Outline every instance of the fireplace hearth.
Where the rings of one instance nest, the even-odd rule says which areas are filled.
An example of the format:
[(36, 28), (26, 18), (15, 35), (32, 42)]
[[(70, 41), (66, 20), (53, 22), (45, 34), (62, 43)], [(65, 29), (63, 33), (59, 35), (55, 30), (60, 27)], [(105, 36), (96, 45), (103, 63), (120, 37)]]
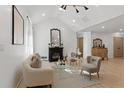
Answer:
[(51, 62), (58, 61), (59, 57), (61, 61), (63, 58), (63, 47), (49, 47), (49, 61)]

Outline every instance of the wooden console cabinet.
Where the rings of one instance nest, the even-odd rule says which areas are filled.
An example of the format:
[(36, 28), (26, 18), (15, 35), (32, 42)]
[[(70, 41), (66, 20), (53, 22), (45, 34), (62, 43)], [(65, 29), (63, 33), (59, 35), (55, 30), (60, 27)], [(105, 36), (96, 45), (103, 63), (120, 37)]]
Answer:
[(92, 55), (94, 56), (98, 56), (102, 58), (103, 59), (105, 59), (105, 57), (108, 61), (108, 49), (106, 48), (92, 48)]

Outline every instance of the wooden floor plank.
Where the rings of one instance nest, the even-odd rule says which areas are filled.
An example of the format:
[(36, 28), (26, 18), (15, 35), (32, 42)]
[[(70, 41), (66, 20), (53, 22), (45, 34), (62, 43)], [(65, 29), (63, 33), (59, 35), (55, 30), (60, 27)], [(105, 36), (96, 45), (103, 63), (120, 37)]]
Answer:
[(100, 78), (101, 83), (105, 85), (105, 87), (110, 87), (108, 88), (113, 87), (121, 87), (119, 88), (124, 87), (124, 59), (122, 58), (117, 58), (115, 59), (110, 59), (107, 61), (103, 61), (101, 67), (100, 73), (102, 74), (100, 74), (101, 80)]

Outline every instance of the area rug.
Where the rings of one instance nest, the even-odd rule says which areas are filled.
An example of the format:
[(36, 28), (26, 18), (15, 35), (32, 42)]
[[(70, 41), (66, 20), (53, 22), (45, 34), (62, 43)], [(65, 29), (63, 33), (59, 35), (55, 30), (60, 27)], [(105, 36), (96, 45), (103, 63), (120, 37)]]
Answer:
[(96, 77), (94, 75), (92, 80), (89, 80), (89, 76), (87, 75), (82, 76), (80, 73), (80, 68), (78, 67), (69, 66), (71, 67), (59, 68), (54, 68), (55, 70), (55, 76), (54, 83), (53, 87), (56, 88), (84, 88), (94, 85), (100, 84), (99, 79)]
[(100, 83), (95, 83), (97, 84), (90, 85), (83, 88), (106, 88), (108, 87), (104, 87), (106, 86)]

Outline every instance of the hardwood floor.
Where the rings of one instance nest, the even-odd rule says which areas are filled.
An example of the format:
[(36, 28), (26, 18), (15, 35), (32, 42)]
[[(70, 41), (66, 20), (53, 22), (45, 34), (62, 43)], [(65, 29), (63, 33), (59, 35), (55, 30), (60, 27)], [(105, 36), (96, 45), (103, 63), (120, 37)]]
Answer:
[(105, 87), (110, 88), (122, 88), (123, 87), (124, 89), (124, 59), (122, 58), (118, 58), (114, 59), (110, 59), (107, 61), (103, 61), (101, 65), (100, 74), (100, 78), (99, 78), (101, 82)]
[[(107, 61), (102, 61), (101, 68), (100, 67), (100, 71), (99, 75), (100, 73), (100, 78), (98, 78), (96, 74), (92, 76), (92, 79), (100, 81), (99, 84), (94, 85), (85, 87), (88, 88), (124, 88), (124, 58), (118, 58), (114, 59), (110, 59)], [(19, 88), (24, 87), (23, 84), (18, 87), (21, 87)], [(85, 78), (90, 78), (88, 77), (87, 77)]]

